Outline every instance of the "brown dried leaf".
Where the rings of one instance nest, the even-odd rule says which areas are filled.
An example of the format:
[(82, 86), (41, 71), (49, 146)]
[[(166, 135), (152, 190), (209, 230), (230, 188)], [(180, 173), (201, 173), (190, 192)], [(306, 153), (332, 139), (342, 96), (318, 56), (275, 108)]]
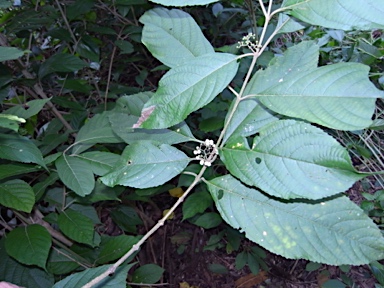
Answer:
[(152, 106), (145, 108), (142, 110), (141, 115), (138, 120), (133, 126), (133, 128), (139, 128), (142, 123), (146, 120), (148, 119), (148, 118), (152, 113), (155, 109), (155, 107), (157, 106), (153, 105)]
[(235, 286), (237, 288), (251, 288), (263, 282), (268, 279), (267, 272), (265, 271), (260, 271), (257, 275), (251, 274), (249, 274), (240, 278), (237, 281), (236, 279)]

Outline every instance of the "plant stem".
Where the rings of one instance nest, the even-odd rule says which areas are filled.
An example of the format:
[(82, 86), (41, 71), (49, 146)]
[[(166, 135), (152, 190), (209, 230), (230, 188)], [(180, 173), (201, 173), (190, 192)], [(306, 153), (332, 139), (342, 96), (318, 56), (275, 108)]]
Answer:
[(141, 238), (139, 242), (132, 246), (130, 250), (108, 269), (97, 277), (83, 286), (81, 288), (90, 288), (92, 287), (110, 275), (114, 273), (119, 266), (130, 256), (141, 247), (142, 244), (163, 225), (168, 218), (177, 208), (185, 199), (193, 188), (200, 182), (203, 175), (207, 167), (203, 166), (199, 173), (191, 184), (185, 192), (169, 210), (158, 222), (158, 223)]

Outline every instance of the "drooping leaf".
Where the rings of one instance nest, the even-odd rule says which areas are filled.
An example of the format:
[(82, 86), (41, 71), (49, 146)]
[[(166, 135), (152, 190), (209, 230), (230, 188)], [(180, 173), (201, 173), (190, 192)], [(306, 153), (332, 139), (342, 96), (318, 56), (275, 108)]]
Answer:
[(236, 229), (240, 229), (246, 233), (246, 237), (272, 252), (288, 258), (309, 260), (334, 265), (350, 264), (357, 265), (365, 264), (384, 257), (384, 239), (380, 231), (370, 218), (356, 205), (344, 196), (319, 202), (302, 201), (282, 202), (269, 198), (257, 190), (247, 188), (229, 174), (212, 180), (208, 181), (208, 187), (219, 211), (224, 220)]
[(18, 175), (31, 173), (33, 172), (42, 170), (43, 168), (39, 166), (35, 165), (18, 163), (12, 163), (10, 164), (4, 164), (0, 165), (0, 180), (10, 177)]
[(212, 205), (212, 199), (207, 191), (197, 191), (188, 197), (183, 204), (182, 208), (183, 216), (183, 220), (190, 218), (194, 216), (199, 213), (203, 213), (208, 207)]
[[(105, 265), (94, 268), (89, 268), (84, 271), (73, 274), (58, 282), (52, 287), (54, 288), (81, 287), (91, 281), (95, 278), (109, 269), (113, 265)], [(115, 272), (110, 276), (106, 278), (97, 284), (92, 287), (95, 288), (126, 288), (126, 279), (128, 272), (136, 262), (128, 265), (123, 265), (117, 268)]]
[(137, 123), (139, 117), (131, 115), (124, 113), (112, 113), (109, 117), (113, 131), (122, 139), (129, 144), (139, 141), (143, 140), (147, 140), (160, 142), (164, 144), (175, 144), (190, 141), (194, 141), (195, 139), (185, 121), (168, 129), (147, 129), (133, 128), (133, 124)]
[(74, 240), (80, 243), (89, 244), (87, 245), (93, 246), (94, 229), (94, 225), (91, 219), (90, 219), (79, 212), (71, 210), (66, 210), (61, 213), (58, 218), (58, 224), (60, 229), (65, 235)]
[[(265, 70), (259, 70), (252, 78), (246, 90), (244, 95), (254, 95), (267, 108), (283, 115), (307, 120), (330, 128), (342, 130), (359, 130), (368, 126), (372, 123), (371, 119), (375, 108), (375, 102), (377, 98), (384, 97), (384, 92), (379, 90), (369, 81), (368, 76), (369, 67), (358, 63), (340, 63), (316, 68), (313, 64), (317, 62), (319, 47), (312, 42), (303, 42), (288, 49), (283, 56), (278, 58)], [(306, 63), (303, 67), (301, 63)]]
[[(258, 103), (256, 99), (249, 98), (241, 101), (238, 105), (228, 125), (223, 139), (224, 143), (230, 138), (243, 137), (247, 137), (257, 133), (261, 128), (267, 124), (278, 120), (278, 118), (270, 111)], [(236, 100), (234, 100), (232, 104), (233, 106)], [(228, 122), (228, 114), (227, 116), (226, 122)]]
[(77, 135), (76, 140), (77, 145), (74, 147), (72, 152), (75, 154), (79, 154), (84, 151), (91, 147), (97, 143), (119, 143), (123, 141), (112, 131), (108, 118), (109, 112), (104, 112), (100, 114), (97, 114), (88, 121), (84, 125), (80, 130)]
[(108, 186), (123, 185), (138, 188), (146, 188), (158, 186), (173, 178), (184, 170), (190, 160), (183, 152), (169, 145), (148, 141), (142, 141), (140, 142), (136, 142), (126, 147), (121, 156), (119, 161), (110, 173), (100, 178), (103, 183)]
[(24, 55), (24, 51), (19, 50), (18, 48), (12, 47), (0, 47), (0, 62), (17, 59), (18, 58)]
[(4, 236), (0, 241), (0, 279), (23, 287), (34, 288), (41, 288), (52, 287), (54, 283), (54, 279), (53, 275), (49, 274), (43, 270), (37, 267), (29, 266), (24, 265), (10, 257), (6, 251), (4, 246), (5, 238)]
[(41, 165), (42, 167), (46, 167), (44, 163), (42, 155), (40, 151), (33, 142), (26, 137), (21, 136), (18, 134), (0, 134), (0, 158), (19, 162), (28, 163), (35, 163)]
[(55, 161), (56, 168), (61, 181), (69, 188), (74, 191), (77, 195), (82, 196), (87, 195), (91, 193), (95, 185), (95, 179), (89, 164), (85, 161), (76, 157), (70, 156), (64, 154)]
[(139, 239), (137, 237), (125, 235), (113, 236), (115, 237), (104, 235), (101, 242), (100, 247), (100, 252), (98, 256), (97, 262), (98, 264), (107, 263), (111, 261), (115, 260), (121, 257), (132, 248), (133, 245), (137, 243)]
[(75, 157), (80, 159), (83, 160), (89, 164), (88, 169), (89, 169), (95, 174), (99, 176), (102, 176), (109, 172), (115, 165), (118, 160), (119, 160), (120, 156), (121, 155), (113, 154), (115, 153), (96, 151), (91, 151), (93, 152), (89, 152), (83, 153), (79, 155), (75, 155)]
[(212, 53), (200, 56), (186, 62), (182, 65), (172, 69), (163, 76), (159, 83), (159, 88), (152, 98), (144, 105), (146, 109), (153, 107), (153, 111), (146, 117), (145, 121), (140, 127), (150, 129), (159, 128), (167, 128), (177, 124), (184, 120), (190, 113), (195, 111), (212, 101), (220, 92), (224, 90), (236, 74), (238, 67), (237, 59), (235, 55), (223, 53)]
[(22, 118), (27, 119), (35, 115), (41, 111), (46, 103), (52, 98), (47, 98), (49, 99), (41, 99), (33, 100), (29, 101), (24, 104), (21, 104), (10, 108), (4, 111), (3, 113), (15, 115)]
[(32, 187), (22, 180), (16, 179), (12, 180), (0, 183), (0, 204), (10, 208), (29, 213), (32, 211), (33, 206), (35, 203), (35, 196)]
[(18, 131), (20, 122), (21, 123), (25, 123), (26, 121), (25, 119), (17, 117), (18, 116), (7, 114), (0, 114), (0, 127), (10, 129), (16, 132)]
[(306, 123), (290, 120), (281, 120), (268, 125), (260, 131), (260, 136), (254, 138), (252, 148), (249, 148), (247, 142), (237, 143), (231, 143), (219, 151), (220, 156), (229, 171), (245, 183), (260, 188), (268, 194), (286, 199), (296, 198), (319, 199), (343, 192), (352, 186), (358, 180), (366, 176), (355, 171), (347, 150), (340, 145), (337, 141), (320, 129)]
[(18, 261), (24, 264), (31, 265), (36, 265), (41, 268), (45, 269), (47, 259), (52, 242), (51, 236), (47, 230), (42, 226), (37, 224), (33, 224), (23, 227), (18, 227), (12, 230), (7, 236), (5, 242), (5, 246), (7, 253)]
[[(142, 42), (154, 56), (163, 63), (171, 68), (179, 66), (185, 62), (199, 56), (209, 53), (214, 53), (213, 47), (204, 36), (201, 30), (195, 21), (188, 13), (175, 9), (170, 10), (163, 8), (156, 8), (146, 12), (140, 19), (140, 22), (144, 24), (142, 35)], [(177, 6), (170, 4), (168, 5)]]
[(50, 57), (40, 66), (38, 74), (40, 79), (51, 73), (58, 72), (74, 72), (88, 66), (88, 64), (82, 60), (80, 58), (70, 54), (57, 53)]
[(135, 283), (144, 283), (153, 284), (160, 280), (161, 277), (165, 270), (159, 266), (154, 264), (147, 264), (140, 267), (135, 270), (132, 276), (132, 281)]
[(289, 14), (305, 22), (315, 25), (323, 26), (329, 28), (347, 30), (363, 30), (384, 29), (384, 20), (382, 16), (383, 10), (383, 1), (369, 0), (364, 1), (356, 0), (341, 1), (337, 0), (285, 0), (281, 6), (287, 8)]
[(278, 22), (276, 28), (277, 30), (278, 28), (279, 33), (291, 33), (296, 31), (301, 30), (305, 28), (306, 27), (302, 25), (286, 15), (287, 14), (280, 13), (282, 14), (279, 14)]

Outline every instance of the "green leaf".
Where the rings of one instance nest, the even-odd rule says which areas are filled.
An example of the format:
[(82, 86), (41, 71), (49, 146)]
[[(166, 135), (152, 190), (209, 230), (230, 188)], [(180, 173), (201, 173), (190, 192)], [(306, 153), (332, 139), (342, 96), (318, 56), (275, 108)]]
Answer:
[(161, 278), (165, 270), (159, 266), (154, 264), (147, 264), (142, 266), (135, 270), (132, 276), (132, 282), (137, 283), (142, 283), (153, 284), (159, 281)]
[[(29, 101), (24, 104), (21, 104), (10, 108), (3, 112), (3, 113), (15, 115), (21, 118), (27, 119), (37, 114), (42, 110), (44, 106), (51, 98), (47, 98), (49, 99), (41, 99)], [(1, 118), (1, 113), (0, 116)]]
[(321, 202), (300, 201), (282, 202), (269, 198), (257, 190), (247, 188), (230, 175), (228, 175), (208, 181), (208, 187), (219, 211), (224, 220), (233, 227), (246, 233), (246, 237), (272, 252), (292, 259), (302, 259), (334, 265), (350, 264), (361, 265), (384, 257), (384, 240), (380, 231), (370, 218), (356, 205), (344, 196)]
[[(52, 288), (58, 288), (81, 287), (91, 281), (95, 278), (109, 269), (113, 265), (104, 265), (96, 268), (91, 268), (81, 272), (73, 274), (58, 282)], [(126, 288), (126, 279), (128, 272), (136, 262), (128, 265), (123, 265), (117, 268), (115, 272), (110, 276), (106, 278), (97, 284), (92, 287), (95, 288)]]
[(17, 59), (18, 58), (24, 55), (25, 52), (18, 49), (19, 48), (11, 47), (0, 47), (0, 62)]
[(121, 235), (112, 237), (113, 236), (104, 235), (101, 242), (100, 247), (100, 252), (96, 261), (98, 264), (107, 263), (111, 261), (115, 260), (121, 257), (132, 248), (133, 245), (137, 243), (139, 239), (137, 237), (125, 235)]
[(123, 113), (136, 116), (138, 117), (141, 115), (141, 111), (143, 108), (146, 102), (152, 97), (154, 93), (152, 92), (147, 91), (145, 92), (141, 92), (136, 94), (123, 96), (119, 98), (116, 102), (116, 106), (113, 110), (113, 112)]
[(278, 32), (281, 33), (291, 33), (300, 30), (305, 29), (305, 26), (302, 25), (295, 21), (291, 18), (284, 14), (279, 14), (278, 22), (277, 25), (276, 29), (278, 29)]
[(80, 243), (89, 244), (87, 245), (93, 246), (94, 226), (92, 220), (86, 217), (78, 211), (68, 210), (61, 213), (58, 218), (58, 224), (60, 229), (65, 235), (74, 240)]
[(289, 10), (289, 14), (305, 22), (315, 25), (323, 26), (329, 28), (347, 30), (363, 30), (384, 29), (384, 20), (382, 16), (382, 12), (383, 2), (375, 0), (359, 1), (361, 0), (350, 0), (341, 2), (338, 0), (285, 0), (281, 6)]
[(35, 196), (32, 188), (27, 183), (22, 180), (14, 179), (0, 184), (0, 204), (1, 204), (7, 207), (29, 213), (32, 211), (33, 206), (35, 203)]
[(47, 268), (47, 270), (51, 273), (58, 275), (62, 275), (67, 274), (79, 267), (79, 264), (72, 260), (72, 256), (66, 250), (58, 248), (54, 249), (52, 249), (48, 259)]
[(64, 154), (55, 161), (56, 169), (61, 181), (69, 188), (75, 192), (78, 196), (84, 196), (90, 194), (94, 188), (95, 184), (95, 179), (89, 164), (83, 160), (72, 156), (68, 156)]
[(376, 98), (384, 96), (384, 92), (377, 89), (368, 79), (369, 67), (358, 63), (340, 63), (317, 68), (316, 64), (319, 53), (319, 47), (311, 42), (303, 42), (290, 48), (269, 67), (265, 70), (259, 70), (252, 78), (246, 90), (244, 95), (254, 95), (267, 108), (283, 115), (299, 118), (331, 128), (341, 130), (359, 130), (369, 126), (372, 122), (371, 118), (374, 112)]
[(21, 118), (18, 117), (14, 115), (4, 114), (0, 114), (0, 127), (10, 129), (16, 132), (18, 131), (19, 127), (19, 123), (25, 123), (26, 121), (25, 119)]
[(175, 6), (179, 7), (190, 6), (205, 5), (219, 1), (217, 0), (151, 0), (151, 2), (152, 2), (163, 5), (164, 6)]
[(150, 129), (157, 128), (166, 128), (179, 123), (185, 119), (190, 113), (195, 111), (212, 101), (218, 94), (224, 90), (236, 74), (238, 67), (237, 58), (235, 55), (222, 53), (209, 53), (195, 58), (186, 62), (182, 65), (172, 69), (163, 76), (159, 83), (159, 88), (151, 99), (146, 103), (141, 116), (137, 124), (138, 127), (144, 121), (142, 128), (146, 128)]
[(40, 79), (44, 77), (49, 74), (56, 72), (74, 72), (88, 66), (88, 64), (82, 60), (80, 58), (70, 54), (65, 54), (57, 53), (49, 58), (40, 66), (39, 70), (38, 75)]
[(99, 176), (102, 176), (109, 172), (113, 168), (120, 157), (120, 155), (108, 152), (94, 151), (93, 152), (89, 152), (83, 153), (79, 155), (75, 155), (75, 157), (80, 159), (88, 163), (89, 164), (88, 169), (91, 169), (93, 173)]
[(222, 223), (222, 219), (219, 214), (214, 212), (209, 212), (211, 213), (205, 213), (196, 219), (191, 220), (192, 223), (205, 229), (209, 229), (214, 228), (218, 226)]
[(95, 115), (93, 118), (89, 119), (86, 123), (80, 130), (77, 135), (76, 140), (76, 145), (72, 151), (75, 154), (79, 154), (84, 151), (91, 147), (97, 143), (118, 143), (123, 142), (113, 131), (109, 122), (108, 118), (109, 112), (105, 112)]
[(170, 145), (147, 141), (143, 141), (139, 142), (136, 142), (126, 147), (121, 156), (120, 160), (114, 168), (112, 172), (100, 178), (103, 183), (108, 186), (123, 185), (138, 188), (146, 188), (158, 186), (163, 184), (177, 175), (182, 172), (189, 162), (191, 160), (184, 153)]
[(6, 251), (4, 244), (5, 240), (4, 236), (0, 241), (0, 278), (2, 281), (6, 281), (22, 287), (35, 288), (41, 288), (52, 287), (54, 283), (54, 279), (53, 275), (49, 274), (43, 270), (34, 266), (28, 266), (24, 265), (10, 257)]
[(212, 203), (212, 199), (210, 195), (205, 191), (199, 191), (194, 193), (187, 198), (183, 204), (182, 208), (183, 214), (183, 220), (190, 218), (194, 216), (199, 213), (203, 213)]
[(225, 147), (219, 150), (221, 159), (231, 173), (247, 184), (258, 187), (269, 194), (286, 199), (296, 198), (319, 199), (343, 192), (352, 186), (358, 180), (366, 176), (355, 172), (347, 150), (340, 145), (336, 140), (320, 129), (305, 123), (292, 120), (281, 120), (268, 125), (260, 131), (260, 136), (254, 138), (252, 148), (249, 148), (247, 142), (229, 144)]
[(142, 33), (142, 43), (146, 46), (153, 56), (169, 67), (176, 67), (181, 65), (185, 62), (199, 56), (214, 52), (213, 47), (204, 36), (200, 28), (190, 15), (180, 10), (174, 9), (170, 10), (163, 8), (156, 8), (146, 12), (140, 19), (144, 26)]
[(123, 230), (130, 233), (136, 233), (136, 225), (141, 225), (144, 223), (143, 222), (136, 212), (135, 208), (128, 206), (119, 205), (116, 209), (113, 209), (110, 213), (110, 215), (115, 224), (117, 225)]
[(51, 236), (47, 230), (42, 226), (37, 224), (33, 224), (25, 227), (18, 227), (12, 230), (7, 236), (5, 242), (5, 246), (7, 253), (18, 261), (24, 264), (31, 265), (35, 265), (44, 269), (45, 269), (47, 259), (52, 242)]
[(33, 142), (26, 137), (23, 137), (17, 134), (0, 134), (0, 158), (15, 161), (26, 163), (35, 163), (40, 165), (46, 169), (43, 159), (42, 155), (40, 151)]
[(128, 41), (122, 40), (117, 40), (116, 39), (115, 44), (121, 51), (120, 54), (129, 54), (134, 52), (134, 48), (132, 44)]
[[(278, 120), (277, 116), (274, 116), (272, 112), (267, 110), (266, 108), (258, 104), (257, 100), (249, 98), (241, 101), (238, 105), (228, 125), (223, 138), (224, 143), (231, 138), (243, 137), (247, 137), (257, 133), (265, 125)], [(230, 112), (236, 102), (236, 98), (231, 105)], [(228, 122), (228, 114), (227, 116), (226, 122)]]
[(113, 131), (122, 139), (127, 143), (130, 144), (136, 141), (147, 140), (160, 142), (164, 144), (174, 144), (191, 141), (196, 141), (185, 121), (168, 129), (149, 129), (131, 128), (138, 121), (139, 117), (134, 116), (123, 113), (112, 113), (109, 117)]
[(10, 177), (18, 175), (31, 173), (37, 171), (41, 171), (42, 169), (40, 166), (27, 164), (17, 163), (12, 163), (10, 164), (4, 164), (0, 165), (0, 180)]
[(48, 186), (53, 185), (59, 178), (57, 173), (55, 172), (51, 172), (48, 177), (41, 181), (37, 183), (33, 186), (33, 190), (36, 198), (36, 200), (38, 200), (42, 197), (46, 190)]

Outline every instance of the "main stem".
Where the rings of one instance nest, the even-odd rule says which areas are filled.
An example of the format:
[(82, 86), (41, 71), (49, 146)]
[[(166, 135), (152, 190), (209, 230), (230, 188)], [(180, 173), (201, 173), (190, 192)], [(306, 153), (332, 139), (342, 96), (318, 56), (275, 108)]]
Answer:
[(131, 249), (114, 264), (103, 273), (98, 276), (91, 281), (81, 287), (83, 288), (90, 288), (97, 284), (107, 277), (115, 272), (118, 267), (136, 251), (140, 248), (143, 243), (162, 226), (163, 226), (165, 222), (168, 218), (177, 208), (185, 199), (193, 188), (199, 183), (207, 167), (203, 166), (198, 175), (197, 175), (192, 183), (185, 192), (169, 210), (158, 222), (158, 223), (141, 238), (140, 241), (133, 245)]

